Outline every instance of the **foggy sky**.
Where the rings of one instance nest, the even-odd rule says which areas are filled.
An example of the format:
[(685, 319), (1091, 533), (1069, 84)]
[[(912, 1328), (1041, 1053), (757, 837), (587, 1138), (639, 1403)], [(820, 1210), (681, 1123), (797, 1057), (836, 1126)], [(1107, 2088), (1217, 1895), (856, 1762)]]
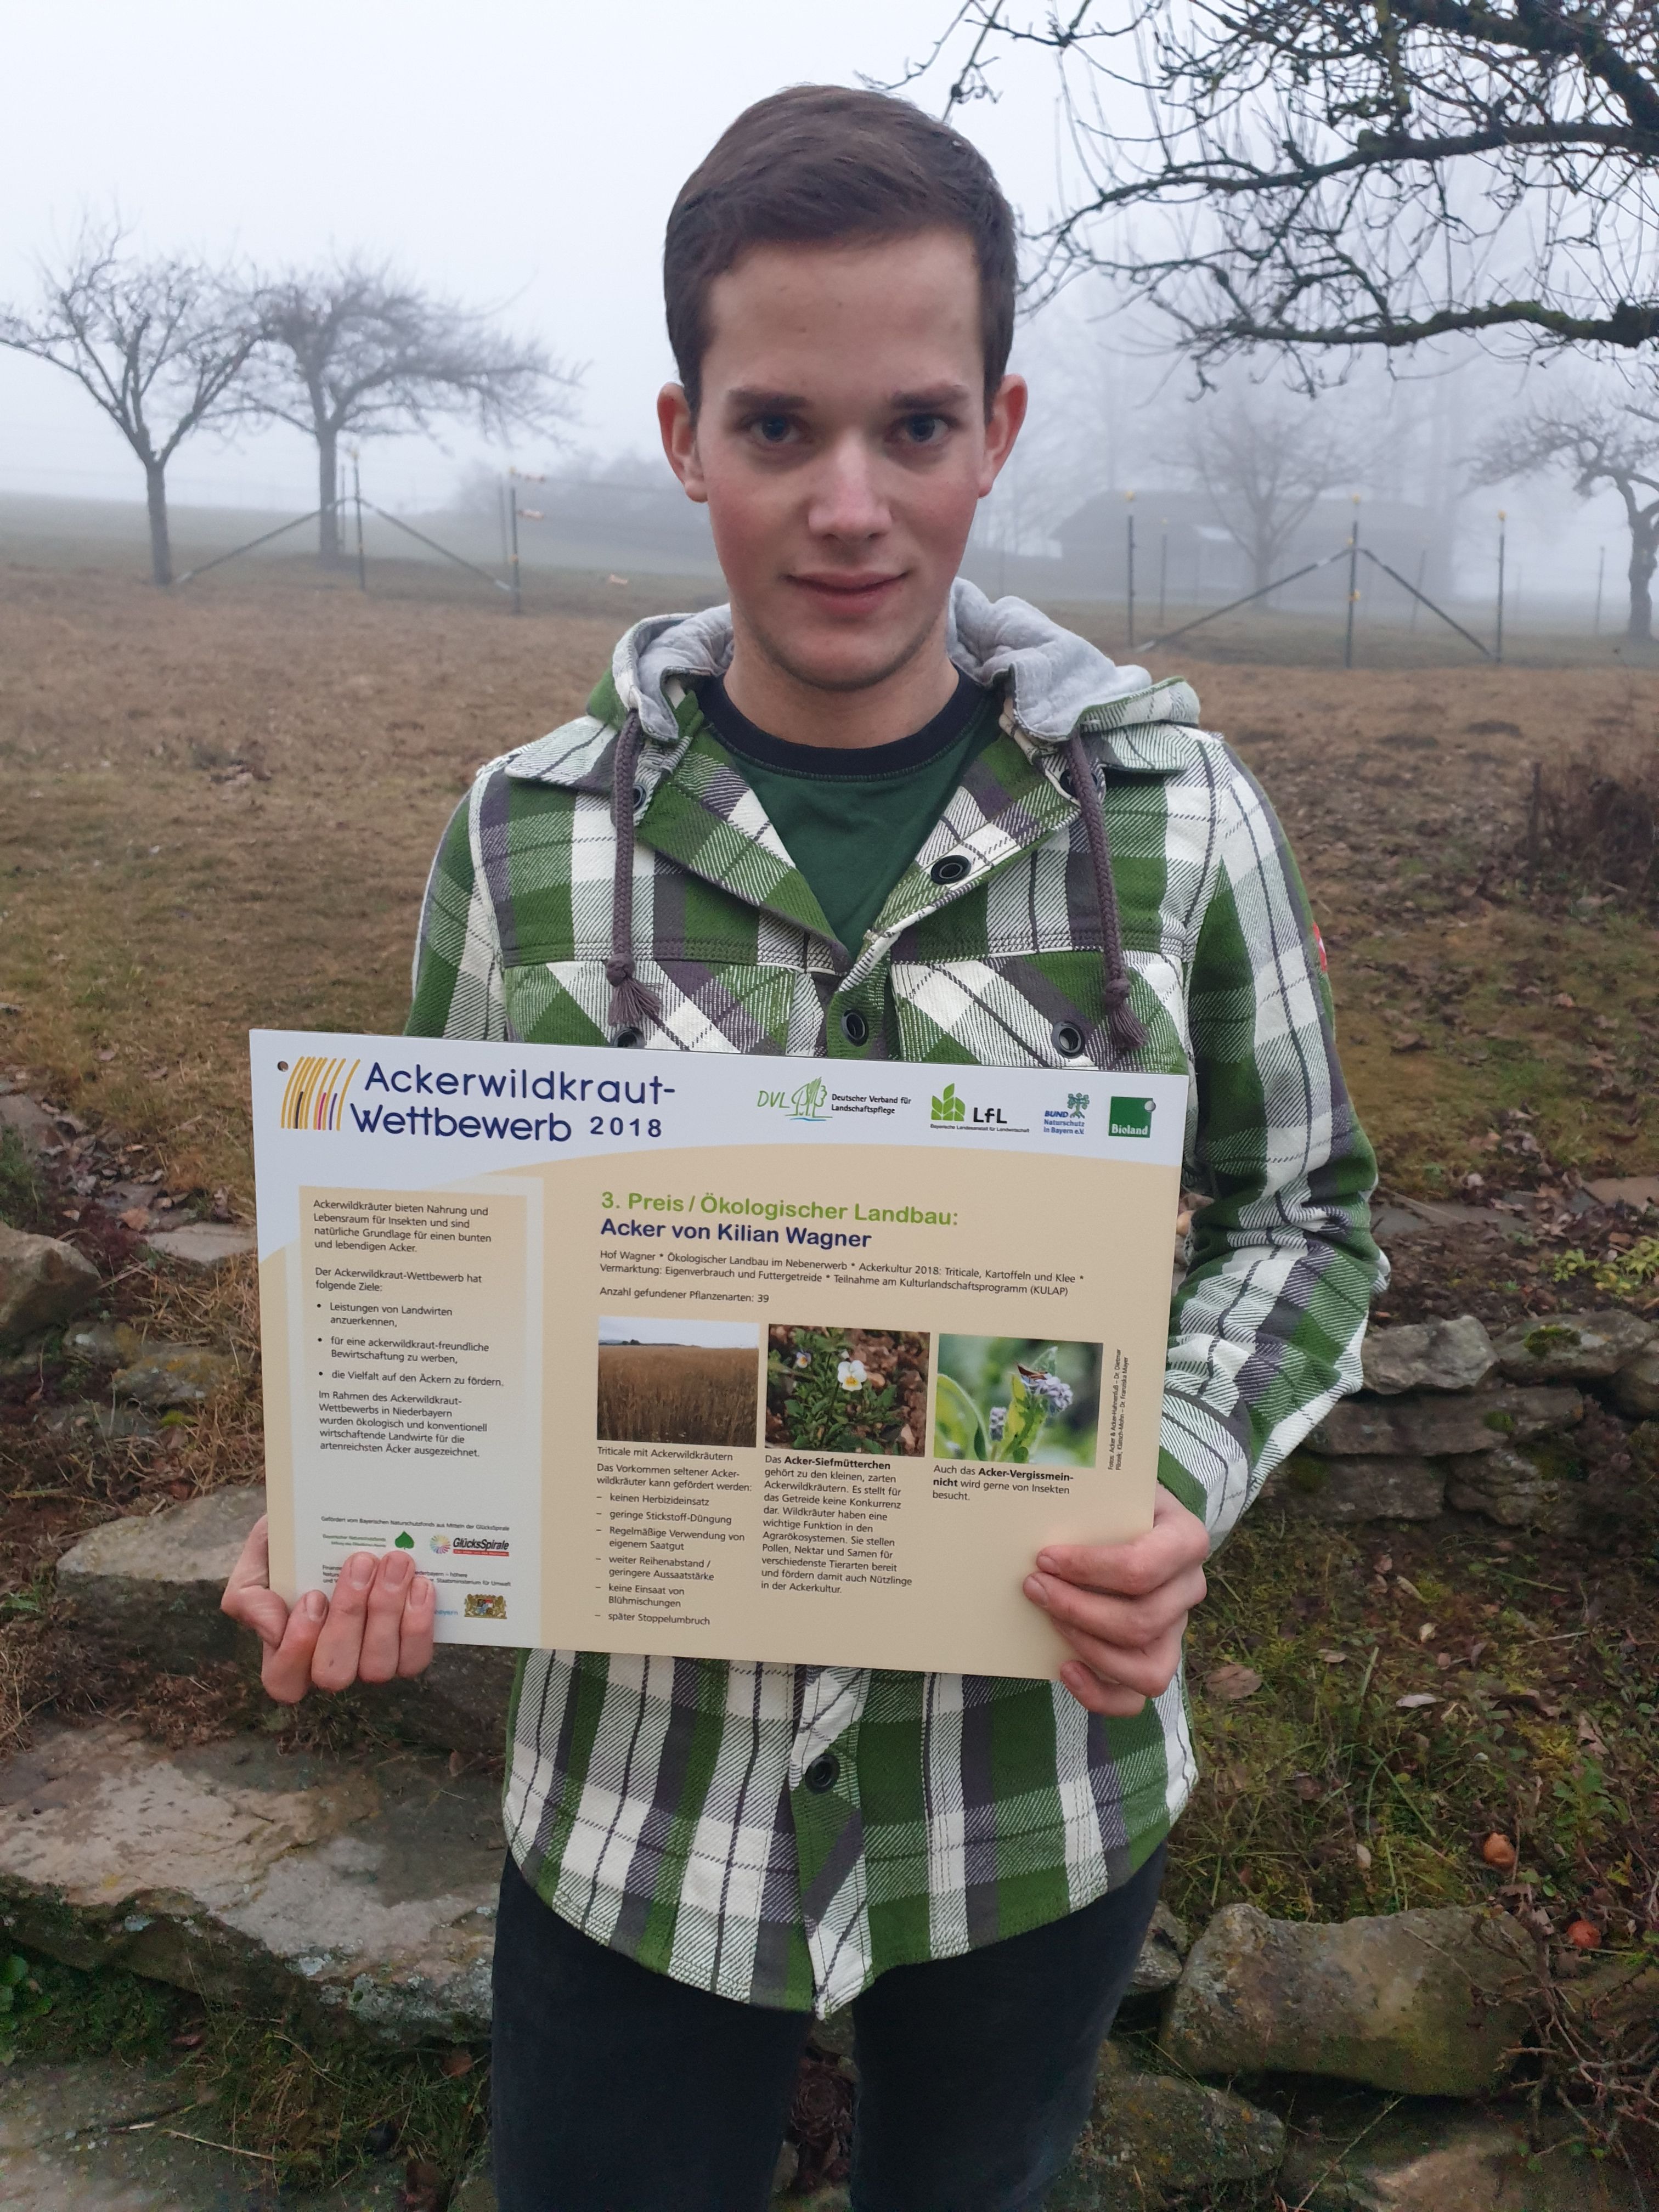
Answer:
[[(153, 0), (140, 8), (89, 0), (74, 9), (23, 5), (8, 10), (0, 122), (0, 297), (33, 295), (32, 256), (74, 234), (81, 210), (121, 210), (145, 245), (276, 264), (355, 250), (394, 256), (422, 282), (501, 312), (573, 363), (587, 363), (575, 438), (605, 452), (655, 444), (652, 401), (672, 367), (663, 331), (659, 270), (662, 225), (678, 185), (728, 121), (750, 101), (788, 82), (894, 74), (943, 19), (940, 0), (842, 0), (823, 9), (774, 0), (646, 0), (597, 9), (557, 0), (271, 0), (249, 9), (201, 0)], [(62, 373), (0, 351), (0, 486), (139, 496), (142, 480), (118, 436)], [(226, 452), (210, 434), (191, 440), (173, 467), (173, 495), (241, 486), (313, 495), (308, 448), (294, 434), (272, 431)], [(977, 105), (966, 119), (1015, 194), (1045, 201), (1054, 143), (1048, 105)], [(457, 462), (411, 439), (374, 451), (380, 495), (403, 500), (449, 490)], [(483, 450), (458, 433), (453, 454)]]

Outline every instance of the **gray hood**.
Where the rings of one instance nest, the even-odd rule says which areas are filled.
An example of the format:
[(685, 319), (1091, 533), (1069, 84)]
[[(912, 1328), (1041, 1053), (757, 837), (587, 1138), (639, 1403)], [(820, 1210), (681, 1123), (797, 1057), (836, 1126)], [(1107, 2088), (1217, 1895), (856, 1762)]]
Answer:
[[(1007, 678), (1015, 717), (1023, 732), (1040, 744), (1062, 744), (1080, 724), (1102, 735), (1154, 724), (1197, 725), (1200, 702), (1188, 685), (1179, 678), (1155, 681), (1139, 665), (1116, 664), (1089, 641), (1065, 629), (1024, 600), (1012, 596), (992, 602), (975, 586), (959, 577), (952, 586), (946, 649), (954, 665), (981, 684)], [(618, 643), (613, 658), (612, 676), (623, 711), (637, 711), (643, 733), (662, 744), (678, 744), (680, 733), (665, 688), (672, 678), (684, 683), (724, 673), (732, 658), (732, 628), (729, 606), (721, 605), (694, 614), (653, 617), (635, 625)]]

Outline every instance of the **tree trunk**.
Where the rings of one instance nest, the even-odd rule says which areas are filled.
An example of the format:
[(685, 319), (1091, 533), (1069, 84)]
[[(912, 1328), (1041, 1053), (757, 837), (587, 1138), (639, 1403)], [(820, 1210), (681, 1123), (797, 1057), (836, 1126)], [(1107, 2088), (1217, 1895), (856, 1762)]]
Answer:
[(164, 464), (157, 462), (146, 463), (147, 499), (154, 583), (167, 587), (173, 580), (166, 495)]
[(1652, 638), (1652, 609), (1651, 582), (1659, 557), (1659, 533), (1654, 526), (1644, 521), (1632, 528), (1632, 546), (1629, 568), (1630, 607), (1626, 635), (1630, 643), (1650, 643)]
[(337, 434), (331, 429), (319, 428), (317, 434), (319, 460), (319, 559), (325, 567), (337, 566), (340, 558), (339, 512), (337, 503), (338, 489)]

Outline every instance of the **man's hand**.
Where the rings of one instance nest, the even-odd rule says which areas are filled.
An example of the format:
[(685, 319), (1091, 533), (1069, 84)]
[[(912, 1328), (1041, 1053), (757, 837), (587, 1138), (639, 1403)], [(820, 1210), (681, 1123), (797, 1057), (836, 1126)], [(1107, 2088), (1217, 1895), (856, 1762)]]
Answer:
[(270, 1588), (268, 1521), (262, 1516), (250, 1534), (222, 1598), (222, 1610), (258, 1633), (264, 1645), (261, 1679), (268, 1693), (279, 1703), (297, 1704), (313, 1686), (336, 1692), (355, 1681), (380, 1682), (421, 1673), (433, 1659), (435, 1589), (429, 1577), (415, 1572), (413, 1559), (404, 1552), (353, 1553), (343, 1563), (331, 1601), (319, 1590), (307, 1591), (291, 1608)]
[(1152, 1532), (1125, 1543), (1102, 1546), (1054, 1546), (1042, 1551), (1024, 1587), (1026, 1596), (1043, 1609), (1079, 1656), (1060, 1669), (1060, 1680), (1089, 1711), (1109, 1717), (1129, 1717), (1167, 1688), (1177, 1671), (1187, 1619), (1207, 1590), (1202, 1565), (1211, 1547), (1204, 1523), (1159, 1486)]

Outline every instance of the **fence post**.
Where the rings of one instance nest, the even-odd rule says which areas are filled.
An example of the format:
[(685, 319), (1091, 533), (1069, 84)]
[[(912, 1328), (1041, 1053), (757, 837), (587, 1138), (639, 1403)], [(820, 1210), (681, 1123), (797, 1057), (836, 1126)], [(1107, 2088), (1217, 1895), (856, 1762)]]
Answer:
[(1161, 634), (1165, 623), (1168, 555), (1168, 521), (1166, 518), (1161, 521), (1160, 547), (1158, 580), (1158, 628)]
[(1344, 665), (1346, 669), (1352, 669), (1355, 613), (1358, 595), (1358, 580), (1359, 495), (1353, 497), (1353, 514), (1349, 546), (1349, 583), (1345, 644)]
[(1504, 637), (1505, 583), (1506, 510), (1498, 510), (1499, 528), (1498, 557), (1498, 587), (1496, 617), (1496, 635), (1495, 661), (1501, 665), (1504, 654)]
[(510, 576), (514, 615), (521, 615), (522, 611), (516, 483), (517, 471), (510, 467), (507, 472), (507, 501), (510, 522)]
[(1126, 494), (1127, 511), (1127, 647), (1132, 653), (1135, 645), (1135, 540), (1133, 501), (1135, 495), (1131, 489)]
[(1599, 636), (1601, 618), (1605, 562), (1605, 545), (1598, 550), (1598, 567), (1593, 635)]
[(360, 591), (366, 593), (367, 589), (362, 504), (361, 488), (359, 459), (355, 451), (352, 458), (353, 490), (356, 514), (356, 556)]
[[(1416, 578), (1416, 591), (1421, 594), (1426, 567), (1427, 549), (1425, 545), (1420, 550)], [(1416, 631), (1419, 605), (1419, 599), (1413, 599), (1411, 608), (1408, 629), (1409, 634), (1414, 635)]]

